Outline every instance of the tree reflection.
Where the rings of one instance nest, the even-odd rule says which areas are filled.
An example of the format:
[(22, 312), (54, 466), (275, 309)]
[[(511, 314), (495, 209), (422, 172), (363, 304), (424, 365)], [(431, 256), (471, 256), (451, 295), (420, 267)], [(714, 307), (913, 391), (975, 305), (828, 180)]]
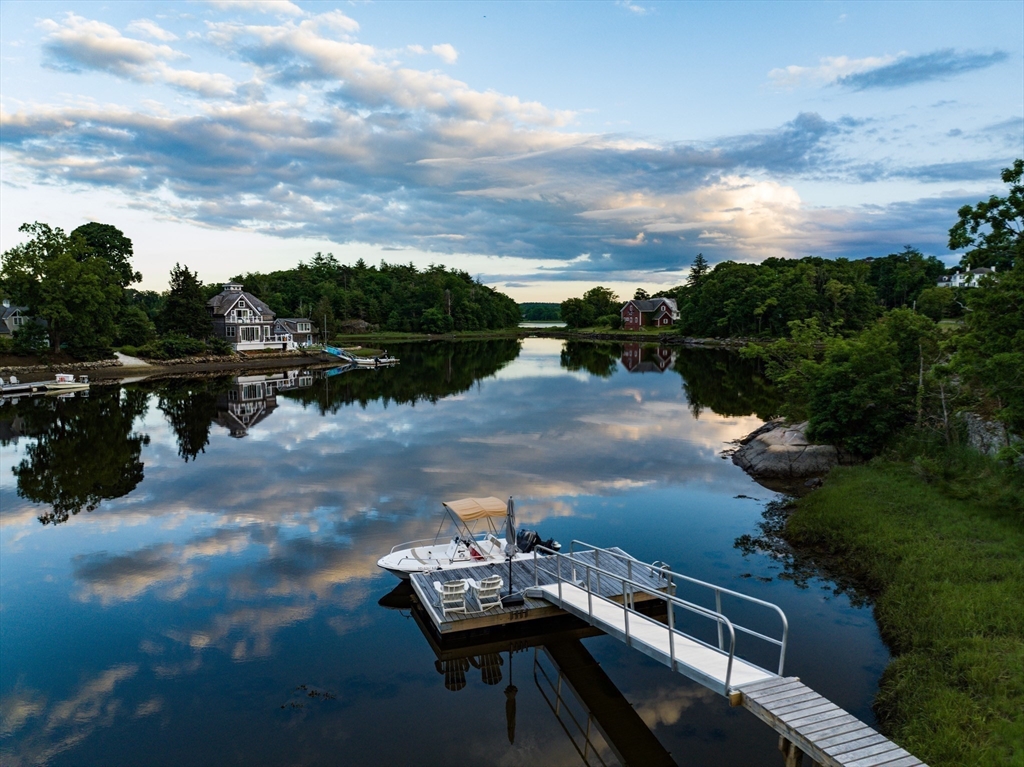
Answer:
[(570, 340), (565, 342), (560, 358), (560, 366), (573, 372), (583, 370), (595, 376), (607, 378), (613, 375), (617, 368), (617, 363), (622, 353), (622, 345), (614, 343), (600, 343)]
[(179, 456), (186, 462), (194, 460), (200, 452), (205, 452), (205, 448), (209, 442), (211, 425), (218, 416), (218, 397), (226, 390), (230, 379), (221, 378), (212, 380), (174, 380), (163, 383), (159, 393), (158, 407), (167, 418), (176, 436)]
[(388, 349), (401, 359), (401, 364), (393, 368), (352, 371), (342, 375), (322, 379), (310, 388), (281, 391), (279, 396), (316, 407), (321, 414), (334, 414), (346, 406), (357, 403), (364, 408), (370, 403), (381, 399), (385, 406), (391, 403), (415, 405), (419, 401), (436, 402), (442, 398), (466, 391), (477, 381), (492, 375), (515, 359), (520, 352), (521, 343), (517, 338), (482, 341), (441, 342), (411, 344)]
[(683, 349), (678, 354), (672, 368), (683, 377), (683, 388), (694, 417), (698, 417), (705, 407), (717, 414), (729, 417), (754, 414), (763, 421), (778, 416), (781, 400), (774, 387), (767, 381), (756, 362), (744, 359), (735, 353), (721, 350)]
[(94, 387), (88, 397), (60, 398), (37, 397), (2, 406), (0, 420), (21, 419), (25, 425), (23, 433), (32, 435), (36, 441), (25, 448), (26, 457), (12, 471), (17, 478), (17, 495), (36, 503), (49, 505), (50, 509), (38, 517), (42, 524), (61, 524), (82, 510), (93, 511), (104, 499), (119, 498), (129, 493), (143, 480), (143, 464), (140, 458), (142, 445), (149, 443), (149, 436), (133, 431), (135, 421), (147, 411), (147, 393), (137, 390), (122, 390), (116, 387)]

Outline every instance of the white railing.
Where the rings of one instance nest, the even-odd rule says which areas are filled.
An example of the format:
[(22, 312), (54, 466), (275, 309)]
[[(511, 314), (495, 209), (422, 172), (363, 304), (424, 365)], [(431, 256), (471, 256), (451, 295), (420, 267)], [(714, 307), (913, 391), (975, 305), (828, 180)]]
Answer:
[[(628, 555), (573, 540), (568, 555), (537, 545), (533, 551), (535, 587), (540, 585), (539, 578), (541, 570), (555, 578), (560, 606), (564, 606), (562, 586), (564, 581), (578, 588), (586, 588), (588, 603), (587, 611), (590, 622), (594, 624), (592, 581), (596, 578), (599, 590), (601, 575), (621, 584), (624, 633), (626, 645), (633, 646), (629, 625), (629, 615), (634, 614), (648, 621), (647, 617), (635, 609), (635, 597), (638, 592), (666, 603), (669, 650), (669, 666), (674, 671), (678, 670), (675, 648), (676, 634), (713, 650), (726, 653), (725, 631), (728, 632), (728, 657), (724, 688), (725, 694), (729, 693), (736, 648), (736, 630), (740, 631), (781, 647), (777, 674), (782, 675), (788, 636), (788, 623), (781, 609), (770, 603), (672, 572), (664, 565), (644, 563)], [(781, 616), (783, 627), (782, 639), (778, 640), (734, 623), (721, 612), (720, 599), (722, 592), (774, 610)], [(715, 621), (718, 635), (718, 647), (677, 629), (675, 625), (675, 608), (680, 608), (699, 617)], [(716, 611), (674, 596), (672, 579), (676, 577), (717, 591)], [(633, 579), (633, 566), (645, 568), (651, 575), (660, 574), (666, 585), (664, 591), (643, 584)], [(600, 566), (600, 554), (625, 562), (627, 571), (626, 577)], [(595, 553), (594, 564), (578, 558), (575, 546), (583, 546)], [(542, 561), (546, 564), (554, 559), (555, 571), (541, 565)], [(568, 564), (569, 578), (563, 576), (563, 561)], [(577, 576), (579, 568), (585, 571), (585, 578), (580, 580)], [(599, 591), (597, 597), (613, 604), (614, 602), (602, 596)], [(544, 554), (544, 560), (539, 559), (538, 554)]]
[[(723, 594), (766, 608), (775, 612), (780, 619), (782, 627), (781, 638), (775, 639), (738, 624), (734, 624), (737, 630), (754, 637), (775, 645), (780, 648), (778, 675), (782, 676), (784, 667), (786, 648), (788, 641), (788, 621), (782, 609), (775, 604), (672, 571), (667, 564), (657, 561), (651, 564), (644, 563), (626, 554), (595, 546), (574, 539), (570, 544), (570, 557), (577, 545), (595, 552), (595, 564), (599, 562), (600, 555), (604, 554), (626, 562), (627, 572), (631, 575), (634, 564), (650, 569), (652, 573), (657, 572), (671, 584), (675, 579), (713, 591), (715, 598), (715, 612), (722, 614), (722, 604), (721, 599)], [(723, 636), (719, 625), (718, 637), (719, 649), (723, 651)]]

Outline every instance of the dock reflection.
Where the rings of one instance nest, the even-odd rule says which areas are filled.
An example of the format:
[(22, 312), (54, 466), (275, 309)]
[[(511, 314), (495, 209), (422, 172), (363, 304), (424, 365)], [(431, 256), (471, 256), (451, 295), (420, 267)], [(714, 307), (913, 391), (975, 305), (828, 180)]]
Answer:
[(400, 611), (414, 620), (436, 656), (434, 668), (444, 678), (445, 688), (455, 693), (475, 683), (491, 686), (500, 685), (508, 677), (505, 695), (506, 720), (510, 744), (515, 740), (516, 688), (514, 669), (526, 667), (536, 687), (585, 765), (675, 765), (673, 758), (583, 644), (581, 639), (601, 635), (601, 631), (570, 616), (564, 616), (491, 631), (475, 637), (439, 637), (422, 609), (415, 602), (415, 595), (408, 581), (404, 581), (378, 601), (379, 606)]

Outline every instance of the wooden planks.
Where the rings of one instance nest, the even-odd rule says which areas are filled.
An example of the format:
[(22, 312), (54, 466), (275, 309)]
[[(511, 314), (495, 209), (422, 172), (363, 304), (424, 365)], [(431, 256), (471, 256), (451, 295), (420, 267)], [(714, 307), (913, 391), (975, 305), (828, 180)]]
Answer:
[(921, 761), (842, 709), (801, 683), (797, 678), (776, 678), (747, 685), (737, 684), (742, 693), (742, 705), (766, 722), (816, 763), (833, 767), (924, 767)]

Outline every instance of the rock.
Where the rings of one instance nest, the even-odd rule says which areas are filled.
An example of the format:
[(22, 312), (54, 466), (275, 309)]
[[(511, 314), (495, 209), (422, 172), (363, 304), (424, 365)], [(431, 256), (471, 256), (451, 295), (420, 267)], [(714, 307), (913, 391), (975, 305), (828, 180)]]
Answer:
[(773, 421), (764, 425), (740, 441), (740, 447), (733, 453), (732, 460), (756, 479), (800, 479), (824, 475), (836, 464), (849, 462), (849, 457), (834, 446), (813, 444), (805, 437), (806, 423), (788, 425), (781, 421)]
[(359, 334), (371, 332), (377, 327), (361, 319), (349, 319), (343, 321), (338, 324), (338, 332), (345, 334)]

